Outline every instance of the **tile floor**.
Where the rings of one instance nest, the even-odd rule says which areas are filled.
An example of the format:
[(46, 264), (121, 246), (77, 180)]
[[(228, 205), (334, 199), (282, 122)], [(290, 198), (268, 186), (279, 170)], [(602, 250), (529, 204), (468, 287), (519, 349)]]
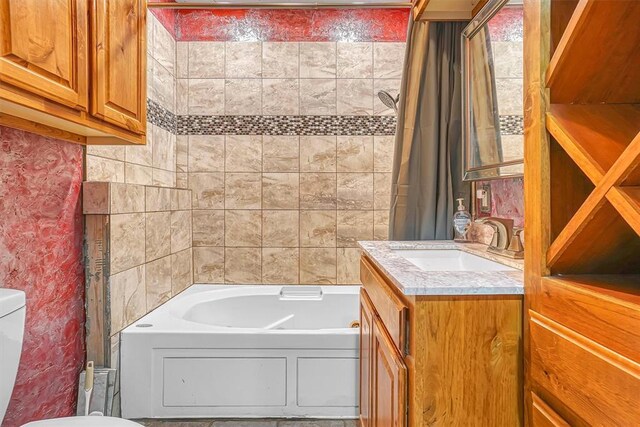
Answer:
[(274, 419), (252, 420), (216, 420), (208, 419), (186, 420), (160, 420), (144, 419), (135, 421), (147, 427), (358, 427), (357, 420), (299, 420), (291, 419), (283, 420)]

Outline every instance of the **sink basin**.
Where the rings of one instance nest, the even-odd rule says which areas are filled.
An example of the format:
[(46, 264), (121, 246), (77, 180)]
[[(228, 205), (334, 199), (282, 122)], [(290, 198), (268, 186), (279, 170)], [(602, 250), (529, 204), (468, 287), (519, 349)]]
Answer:
[(428, 249), (412, 250), (397, 249), (392, 251), (396, 254), (406, 259), (413, 264), (425, 271), (471, 271), (475, 272), (490, 271), (517, 271), (515, 269), (493, 261), (458, 250), (451, 249), (449, 250)]

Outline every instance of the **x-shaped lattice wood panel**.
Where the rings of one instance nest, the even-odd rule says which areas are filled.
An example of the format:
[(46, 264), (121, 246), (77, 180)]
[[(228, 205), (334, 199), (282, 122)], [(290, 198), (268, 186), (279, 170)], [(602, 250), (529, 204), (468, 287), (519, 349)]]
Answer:
[[(640, 250), (640, 105), (625, 104), (585, 105), (562, 104), (552, 105), (547, 116), (547, 128), (556, 141), (594, 184), (595, 188), (550, 246), (547, 256), (548, 265), (557, 272), (637, 272), (640, 266), (631, 264), (627, 254), (640, 259), (635, 249)], [(597, 271), (601, 261), (605, 261), (610, 271)], [(589, 251), (597, 246), (597, 250)]]

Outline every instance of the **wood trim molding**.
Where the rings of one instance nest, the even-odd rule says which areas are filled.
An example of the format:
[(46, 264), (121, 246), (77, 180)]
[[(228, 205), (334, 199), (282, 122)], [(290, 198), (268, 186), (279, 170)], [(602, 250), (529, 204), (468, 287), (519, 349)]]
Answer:
[(11, 115), (0, 113), (0, 125), (22, 130), (28, 132), (77, 144), (86, 145), (86, 136), (80, 135), (57, 128)]

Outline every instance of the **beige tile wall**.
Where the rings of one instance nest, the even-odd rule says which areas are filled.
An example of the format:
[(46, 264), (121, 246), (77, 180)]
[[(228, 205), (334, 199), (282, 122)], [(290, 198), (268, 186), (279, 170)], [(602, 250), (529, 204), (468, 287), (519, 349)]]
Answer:
[[(393, 136), (364, 136), (178, 135), (177, 140), (177, 160), (178, 182), (185, 182), (192, 191), (194, 281), (202, 283), (345, 284), (358, 282), (358, 240), (387, 238), (393, 143)], [(180, 114), (215, 115), (393, 115), (376, 97), (377, 90), (386, 89), (395, 96), (399, 90), (404, 50), (402, 43), (177, 42), (177, 58), (187, 58), (178, 62), (177, 71), (178, 110)]]
[[(358, 240), (387, 238), (393, 136), (365, 136), (177, 135), (149, 123), (147, 147), (90, 147), (87, 151), (87, 180), (98, 186), (84, 202), (88, 214), (110, 215), (110, 278), (112, 334), (116, 332), (194, 282), (207, 283), (341, 284), (358, 283)], [(375, 94), (380, 88), (398, 94), (404, 45), (400, 43), (332, 43), (174, 42), (168, 32), (150, 14), (149, 37), (149, 97), (175, 114), (236, 115), (296, 115), (300, 114), (385, 115), (394, 113), (380, 103)]]
[[(524, 111), (523, 100), (523, 41), (493, 41), (492, 43), (492, 50), (495, 73), (498, 108), (500, 115), (513, 115), (522, 116)], [(524, 152), (524, 135), (506, 135), (501, 135), (503, 155), (505, 161), (522, 159)]]
[[(116, 333), (193, 283), (192, 264), (192, 227), (190, 190), (119, 183), (97, 182), (85, 182), (83, 186), (83, 214), (105, 217), (107, 241), (103, 245), (101, 254), (94, 255), (102, 258), (100, 263), (104, 272), (110, 318), (105, 323), (111, 336)], [(91, 239), (93, 235), (89, 233), (86, 238)]]

